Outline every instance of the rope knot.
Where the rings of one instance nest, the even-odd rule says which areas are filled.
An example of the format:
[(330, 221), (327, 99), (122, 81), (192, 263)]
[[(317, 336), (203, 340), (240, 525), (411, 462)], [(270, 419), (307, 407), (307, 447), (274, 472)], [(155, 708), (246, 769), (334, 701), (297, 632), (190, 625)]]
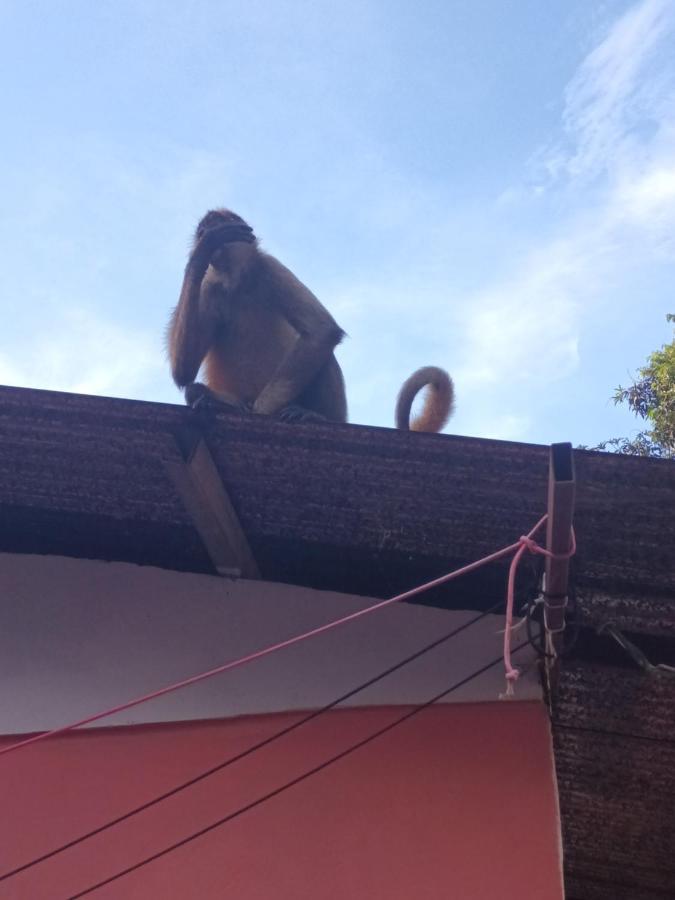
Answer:
[(528, 535), (522, 535), (519, 539), (519, 543), (526, 549), (531, 553), (536, 553), (541, 550), (540, 545), (532, 538)]
[(500, 699), (506, 700), (511, 698), (515, 695), (514, 686), (520, 675), (520, 671), (509, 666), (505, 674), (506, 682), (506, 690), (504, 693), (499, 695)]

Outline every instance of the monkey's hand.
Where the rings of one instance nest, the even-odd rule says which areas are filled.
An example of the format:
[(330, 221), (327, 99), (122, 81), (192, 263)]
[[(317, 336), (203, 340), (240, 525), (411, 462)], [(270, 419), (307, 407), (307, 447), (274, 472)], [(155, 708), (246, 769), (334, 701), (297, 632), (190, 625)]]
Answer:
[(246, 223), (227, 222), (207, 229), (199, 238), (188, 262), (188, 271), (200, 281), (209, 264), (216, 262), (218, 253), (228, 244), (241, 243), (253, 244), (256, 240), (253, 230)]
[(254, 243), (256, 239), (251, 227), (244, 223), (232, 222), (227, 222), (207, 229), (199, 240), (198, 245), (199, 250), (209, 254), (209, 256), (226, 244), (239, 242)]
[(225, 251), (226, 246), (241, 243), (250, 245), (255, 243), (256, 239), (252, 229), (246, 223), (228, 222), (208, 229), (201, 237), (194, 252), (194, 256), (200, 258), (200, 263), (204, 268), (210, 264), (217, 269), (228, 271), (231, 261)]

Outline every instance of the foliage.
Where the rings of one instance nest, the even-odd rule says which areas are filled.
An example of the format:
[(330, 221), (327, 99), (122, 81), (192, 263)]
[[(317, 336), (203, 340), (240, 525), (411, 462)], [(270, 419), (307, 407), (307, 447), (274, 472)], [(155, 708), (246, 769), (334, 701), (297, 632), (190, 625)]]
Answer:
[[(618, 387), (613, 396), (615, 404), (626, 403), (635, 414), (649, 424), (650, 428), (640, 432), (634, 439), (616, 438), (604, 442), (591, 449), (606, 450), (640, 456), (652, 456), (675, 459), (675, 339), (649, 356), (647, 364), (639, 370), (637, 379), (628, 388)], [(668, 322), (675, 322), (675, 314), (667, 315)]]

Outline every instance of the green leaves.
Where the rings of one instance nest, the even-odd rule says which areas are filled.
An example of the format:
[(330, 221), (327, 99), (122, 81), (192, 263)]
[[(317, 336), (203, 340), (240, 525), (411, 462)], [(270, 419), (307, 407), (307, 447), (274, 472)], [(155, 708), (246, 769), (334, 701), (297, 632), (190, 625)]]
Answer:
[[(675, 339), (650, 355), (646, 365), (638, 371), (638, 378), (628, 387), (617, 387), (613, 397), (615, 404), (626, 403), (635, 414), (650, 424), (652, 428), (639, 433), (634, 439), (616, 438), (604, 442), (591, 449), (604, 450), (641, 456), (652, 456), (675, 459)], [(667, 314), (667, 321), (675, 323), (675, 314)]]

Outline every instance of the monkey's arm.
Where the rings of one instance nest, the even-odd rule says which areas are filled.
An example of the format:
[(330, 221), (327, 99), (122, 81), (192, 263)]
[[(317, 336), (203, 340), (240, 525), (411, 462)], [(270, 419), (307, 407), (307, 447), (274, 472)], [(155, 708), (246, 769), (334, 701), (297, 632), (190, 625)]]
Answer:
[(218, 290), (217, 284), (208, 284), (204, 277), (214, 254), (226, 243), (241, 241), (251, 243), (256, 240), (249, 226), (236, 223), (227, 223), (206, 231), (197, 242), (187, 263), (179, 301), (171, 317), (168, 335), (170, 361), (174, 380), (179, 387), (184, 387), (194, 381), (204, 358), (212, 343), (221, 318), (215, 302)]
[(254, 412), (274, 415), (297, 398), (327, 362), (344, 333), (320, 302), (293, 274), (274, 258), (261, 253), (260, 262), (267, 295), (298, 334), (298, 338), (285, 357), (274, 375), (260, 393), (253, 405)]

